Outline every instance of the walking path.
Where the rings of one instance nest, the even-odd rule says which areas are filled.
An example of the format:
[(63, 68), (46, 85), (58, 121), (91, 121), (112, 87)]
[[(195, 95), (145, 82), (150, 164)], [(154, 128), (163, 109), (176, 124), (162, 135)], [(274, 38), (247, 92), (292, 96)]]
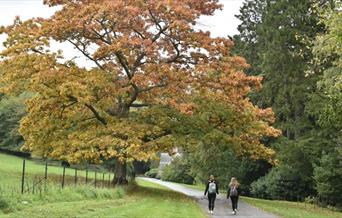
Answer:
[[(231, 212), (231, 202), (226, 199), (226, 193), (220, 193), (217, 198), (215, 202), (215, 207), (214, 214), (208, 216), (211, 218), (228, 218), (232, 217), (237, 218), (277, 218), (277, 216), (265, 212), (246, 203), (240, 200), (239, 201), (237, 215), (233, 215)], [(206, 212), (208, 211), (208, 200), (204, 196), (204, 190), (202, 191), (196, 190), (176, 183), (168, 182), (163, 181), (151, 178), (141, 178), (141, 179), (159, 184), (167, 187), (175, 191), (180, 192), (191, 197), (195, 198)]]

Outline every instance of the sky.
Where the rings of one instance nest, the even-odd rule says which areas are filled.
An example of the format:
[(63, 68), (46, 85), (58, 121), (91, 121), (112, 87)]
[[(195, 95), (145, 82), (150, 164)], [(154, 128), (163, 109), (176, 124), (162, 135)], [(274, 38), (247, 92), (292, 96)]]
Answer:
[[(220, 3), (224, 5), (223, 10), (217, 12), (212, 16), (204, 16), (199, 19), (198, 24), (198, 28), (209, 31), (211, 32), (211, 36), (216, 37), (226, 37), (229, 35), (233, 35), (238, 33), (237, 28), (239, 21), (234, 15), (239, 14), (239, 8), (242, 6), (243, 0), (219, 0)], [(0, 26), (4, 26), (12, 24), (15, 16), (19, 16), (23, 20), (29, 19), (33, 17), (42, 17), (46, 18), (52, 15), (56, 9), (43, 5), (43, 0), (0, 0)], [(75, 57), (69, 54), (75, 54), (75, 52), (71, 52), (73, 49), (71, 45), (54, 45), (57, 47), (61, 48), (64, 52), (66, 60), (67, 59)], [(2, 44), (5, 39), (5, 35), (0, 35), (0, 51), (2, 48)], [(86, 60), (82, 60), (83, 64), (87, 65)]]

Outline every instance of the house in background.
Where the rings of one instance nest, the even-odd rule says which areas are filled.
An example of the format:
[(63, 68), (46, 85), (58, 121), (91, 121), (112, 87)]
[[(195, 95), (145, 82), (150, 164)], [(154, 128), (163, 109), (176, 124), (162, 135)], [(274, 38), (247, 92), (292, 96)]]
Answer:
[(160, 155), (159, 170), (161, 170), (167, 165), (171, 163), (173, 158), (168, 154), (170, 153), (161, 153)]
[(162, 170), (166, 165), (170, 164), (175, 157), (179, 157), (181, 156), (181, 152), (178, 148), (174, 148), (176, 149), (173, 149), (172, 154), (173, 154), (172, 156), (168, 153), (166, 152), (160, 153), (160, 159), (159, 166), (159, 170)]

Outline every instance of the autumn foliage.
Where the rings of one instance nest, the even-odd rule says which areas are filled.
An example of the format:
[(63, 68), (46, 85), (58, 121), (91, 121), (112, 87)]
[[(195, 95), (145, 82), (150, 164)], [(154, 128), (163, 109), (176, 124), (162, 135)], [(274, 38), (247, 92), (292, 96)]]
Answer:
[[(48, 19), (37, 18), (22, 22), (17, 18), (12, 26), (2, 28), (2, 32), (8, 34), (4, 50), (1, 54), (1, 92), (16, 94), (25, 91), (35, 93), (34, 97), (27, 102), (28, 115), (21, 121), (20, 131), (25, 139), (24, 148), (40, 155), (76, 162), (85, 161), (97, 162), (115, 157), (122, 162), (136, 160), (147, 160), (154, 156), (157, 151), (166, 151), (177, 145), (177, 137), (173, 133), (173, 119), (166, 113), (158, 113), (158, 109), (163, 108), (186, 116), (190, 118), (203, 111), (203, 107), (193, 99), (199, 98), (203, 101), (216, 102), (229, 106), (238, 119), (233, 123), (222, 122), (219, 116), (208, 117), (208, 125), (228, 136), (236, 146), (238, 154), (271, 160), (274, 152), (259, 142), (263, 136), (278, 136), (280, 132), (270, 126), (274, 121), (272, 109), (261, 109), (253, 105), (246, 96), (253, 90), (261, 89), (261, 77), (246, 76), (243, 71), (249, 66), (242, 57), (233, 56), (230, 52), (234, 42), (226, 38), (212, 38), (209, 32), (204, 32), (195, 28), (196, 20), (202, 15), (211, 15), (222, 6), (215, 0), (76, 0), (72, 1), (60, 0), (46, 0), (45, 3), (51, 6), (60, 5), (61, 9)], [(79, 52), (93, 63), (95, 67), (87, 68), (79, 66), (71, 60), (64, 60), (62, 52), (51, 52), (50, 45), (52, 40), (65, 43), (71, 43)], [(246, 126), (244, 131), (230, 133), (241, 125)], [(225, 132), (229, 124), (229, 133)], [(173, 143), (159, 143), (168, 141)]]

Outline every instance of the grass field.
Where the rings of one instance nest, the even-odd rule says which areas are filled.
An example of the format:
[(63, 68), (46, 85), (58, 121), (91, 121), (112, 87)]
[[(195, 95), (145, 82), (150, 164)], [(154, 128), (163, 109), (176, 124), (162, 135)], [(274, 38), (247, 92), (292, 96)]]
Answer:
[[(133, 217), (140, 218), (151, 217), (176, 218), (193, 217), (204, 218), (205, 216), (201, 209), (195, 201), (181, 194), (171, 191), (164, 187), (141, 180), (137, 180), (137, 184), (133, 184), (128, 187), (111, 189), (107, 188), (95, 188), (91, 186), (80, 185), (76, 187), (72, 186), (67, 186), (62, 190), (60, 186), (49, 183), (47, 191), (35, 193), (29, 193), (22, 195), (18, 192), (13, 191), (9, 188), (20, 180), (20, 176), (22, 160), (16, 157), (0, 154), (0, 186), (4, 187), (0, 191), (0, 217), (33, 217), (99, 217)], [(32, 161), (27, 161), (31, 171), (39, 174), (44, 172), (44, 166), (37, 164)], [(54, 172), (60, 174), (61, 168), (59, 167), (51, 168), (50, 174)]]
[(270, 212), (283, 218), (342, 218), (342, 213), (333, 211), (325, 208), (320, 208), (314, 205), (301, 203), (284, 201), (270, 200), (258, 199), (246, 197), (241, 198), (248, 203), (264, 210)]

